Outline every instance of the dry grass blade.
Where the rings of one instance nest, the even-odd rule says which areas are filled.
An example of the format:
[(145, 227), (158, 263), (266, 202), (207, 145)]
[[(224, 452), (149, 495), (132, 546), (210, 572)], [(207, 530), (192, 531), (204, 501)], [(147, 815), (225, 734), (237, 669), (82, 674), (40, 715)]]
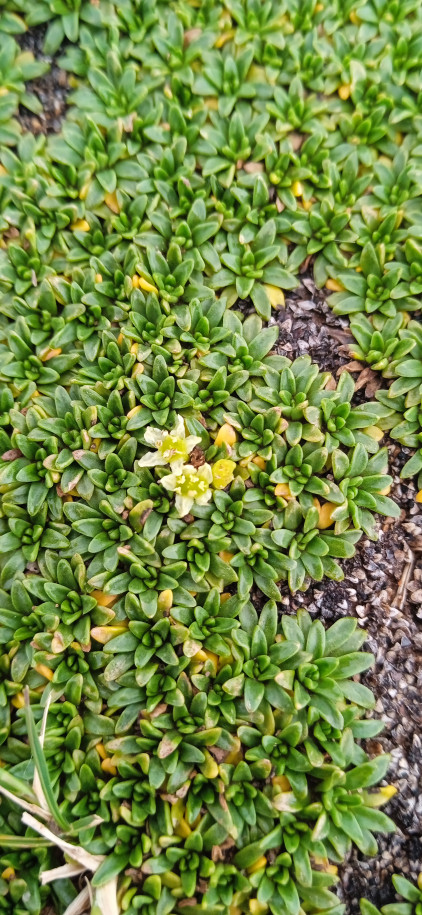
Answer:
[(40, 817), (44, 819), (49, 819), (49, 815), (41, 808), (19, 797), (4, 787), (0, 783), (0, 794), (7, 798), (14, 803), (26, 811), (30, 813)]
[(40, 741), (36, 729), (34, 719), (30, 705), (29, 692), (27, 687), (24, 692), (25, 698), (25, 717), (31, 750), (39, 780), (38, 787), (42, 795), (43, 800), (52, 817), (62, 829), (66, 829), (69, 825), (66, 819), (61, 812), (57, 803), (53, 790), (47, 764)]
[(70, 904), (62, 915), (84, 915), (85, 912), (88, 912), (88, 908), (90, 904), (90, 892), (87, 885), (79, 894)]
[(117, 876), (107, 883), (95, 890), (94, 901), (92, 912), (92, 915), (119, 915), (120, 911), (117, 898)]
[[(33, 782), (33, 790), (36, 795), (40, 805), (49, 814), (49, 808), (41, 783), (37, 767), (35, 770)], [(39, 739), (41, 748), (43, 749), (49, 709), (51, 702), (51, 692), (47, 698), (46, 705), (44, 709)]]
[(63, 879), (76, 877), (85, 871), (86, 868), (80, 864), (74, 865), (66, 862), (66, 864), (41, 873), (41, 883), (45, 885), (53, 881)]
[(92, 855), (80, 846), (73, 845), (52, 832), (48, 827), (38, 821), (28, 813), (24, 813), (22, 817), (22, 822), (44, 837), (48, 839), (70, 857), (72, 861), (76, 861), (82, 865), (84, 869), (95, 872), (104, 859), (104, 856)]

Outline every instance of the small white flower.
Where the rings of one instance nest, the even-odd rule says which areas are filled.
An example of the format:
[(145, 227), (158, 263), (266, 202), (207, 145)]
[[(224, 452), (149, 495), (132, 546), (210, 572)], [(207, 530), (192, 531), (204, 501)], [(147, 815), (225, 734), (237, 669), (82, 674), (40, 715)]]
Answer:
[(193, 435), (186, 435), (185, 424), (182, 416), (177, 415), (175, 427), (169, 431), (148, 426), (144, 435), (146, 442), (154, 447), (156, 451), (145, 454), (138, 462), (140, 467), (149, 467), (170, 465), (174, 471), (184, 465), (194, 447), (200, 443), (201, 438)]
[(210, 486), (212, 479), (212, 470), (210, 465), (206, 463), (197, 468), (190, 464), (186, 464), (172, 473), (161, 478), (161, 484), (168, 490), (175, 493), (175, 504), (180, 516), (182, 517), (188, 514), (194, 503), (201, 505), (207, 504), (211, 497), (212, 493)]

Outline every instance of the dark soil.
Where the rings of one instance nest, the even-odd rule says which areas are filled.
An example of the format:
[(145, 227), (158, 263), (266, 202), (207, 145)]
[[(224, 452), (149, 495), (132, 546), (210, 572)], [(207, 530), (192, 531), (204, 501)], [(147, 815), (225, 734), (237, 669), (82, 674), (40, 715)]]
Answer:
[(347, 353), (341, 351), (340, 347), (353, 338), (348, 331), (348, 321), (333, 315), (326, 303), (325, 296), (316, 287), (310, 275), (303, 277), (302, 284), (298, 289), (286, 294), (286, 309), (281, 310), (269, 323), (279, 323), (280, 335), (274, 351), (293, 359), (306, 354), (310, 355), (313, 361), (317, 362), (321, 371), (331, 371), (334, 375), (351, 360)]
[[(374, 714), (385, 722), (385, 731), (366, 747), (369, 753), (391, 752), (391, 763), (387, 782), (396, 786), (397, 794), (384, 809), (397, 824), (397, 834), (379, 838), (379, 854), (371, 860), (355, 850), (341, 869), (339, 893), (351, 915), (359, 913), (359, 899), (364, 895), (378, 907), (395, 899), (390, 876), (397, 871), (414, 880), (421, 869), (422, 851), (422, 742), (420, 734), (422, 725), (422, 510), (416, 502), (413, 482), (400, 480), (400, 470), (411, 452), (389, 441), (390, 472), (394, 479), (391, 495), (402, 508), (402, 515), (397, 521), (382, 519), (377, 543), (362, 539), (353, 558), (343, 564), (344, 581), (315, 583), (306, 591), (292, 596), (285, 587), (283, 597), (284, 612), (295, 612), (300, 607), (306, 607), (313, 617), (321, 618), (327, 626), (343, 615), (354, 615), (368, 632), (367, 649), (375, 654), (375, 666), (362, 680), (373, 690), (377, 701)], [(337, 375), (346, 367), (353, 372), (359, 388), (358, 399), (372, 397), (382, 380), (366, 367), (351, 363), (347, 345), (347, 322), (332, 315), (322, 296), (308, 277), (301, 288), (286, 298), (286, 310), (280, 311), (276, 319), (281, 329), (276, 351), (293, 358), (308, 353), (320, 368)]]
[(43, 107), (42, 113), (34, 114), (20, 105), (17, 118), (23, 129), (37, 135), (41, 133), (47, 134), (56, 133), (61, 129), (61, 124), (66, 112), (67, 96), (70, 90), (68, 83), (67, 73), (58, 66), (54, 57), (44, 54), (42, 48), (46, 30), (46, 26), (38, 26), (16, 37), (21, 48), (32, 52), (37, 60), (46, 61), (50, 66), (49, 72), (40, 77), (27, 83), (27, 90), (37, 96)]
[(286, 309), (281, 310), (268, 323), (278, 323), (280, 330), (280, 335), (274, 351), (293, 360), (299, 356), (308, 355), (318, 364), (320, 371), (330, 371), (336, 379), (346, 369), (353, 374), (356, 390), (354, 403), (361, 403), (373, 398), (376, 390), (385, 386), (382, 377), (368, 366), (351, 358), (348, 345), (353, 342), (347, 319), (333, 314), (327, 303), (327, 296), (316, 287), (309, 271), (303, 276), (301, 286), (286, 295)]

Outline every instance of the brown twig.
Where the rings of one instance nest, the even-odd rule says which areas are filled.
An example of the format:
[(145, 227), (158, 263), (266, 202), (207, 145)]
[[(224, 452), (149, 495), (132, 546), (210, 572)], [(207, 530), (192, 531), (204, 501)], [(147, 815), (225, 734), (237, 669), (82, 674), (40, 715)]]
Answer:
[(401, 576), (398, 585), (397, 591), (391, 607), (402, 611), (405, 603), (407, 591), (415, 563), (415, 556), (412, 550), (408, 546), (408, 556)]

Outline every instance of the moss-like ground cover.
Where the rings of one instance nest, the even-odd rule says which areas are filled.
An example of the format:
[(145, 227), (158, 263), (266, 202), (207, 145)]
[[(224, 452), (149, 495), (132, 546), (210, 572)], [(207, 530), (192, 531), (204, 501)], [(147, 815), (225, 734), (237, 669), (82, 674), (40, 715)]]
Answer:
[[(11, 915), (243, 915), (342, 915), (345, 907), (335, 895), (336, 872), (354, 843), (365, 856), (377, 853), (376, 833), (395, 830), (382, 808), (395, 790), (385, 782), (389, 756), (369, 758), (361, 741), (380, 733), (372, 693), (358, 679), (373, 661), (356, 620), (344, 617), (327, 629), (305, 611), (281, 613), (281, 597), (328, 578), (339, 580), (362, 535), (376, 540), (380, 515), (397, 518), (401, 510), (391, 498), (385, 432), (412, 451), (401, 476), (422, 476), (422, 333), (419, 319), (422, 287), (422, 12), (417, 0), (263, 0), (124, 0), (115, 4), (98, 0), (2, 0), (0, 7), (0, 637), (0, 913)], [(385, 381), (373, 401), (356, 402), (353, 378), (345, 371), (338, 381), (305, 356), (292, 361), (280, 352), (275, 315), (307, 269), (337, 315), (350, 316), (351, 356), (381, 373)], [(48, 73), (52, 58), (69, 76), (68, 106), (59, 134), (28, 133), (24, 111), (41, 112), (36, 80)], [(422, 891), (398, 875), (394, 886), (406, 901), (382, 908), (383, 915), (421, 915)], [(27, 31), (44, 28), (44, 58), (20, 49)], [(372, 903), (362, 901), (362, 915), (377, 915)]]

